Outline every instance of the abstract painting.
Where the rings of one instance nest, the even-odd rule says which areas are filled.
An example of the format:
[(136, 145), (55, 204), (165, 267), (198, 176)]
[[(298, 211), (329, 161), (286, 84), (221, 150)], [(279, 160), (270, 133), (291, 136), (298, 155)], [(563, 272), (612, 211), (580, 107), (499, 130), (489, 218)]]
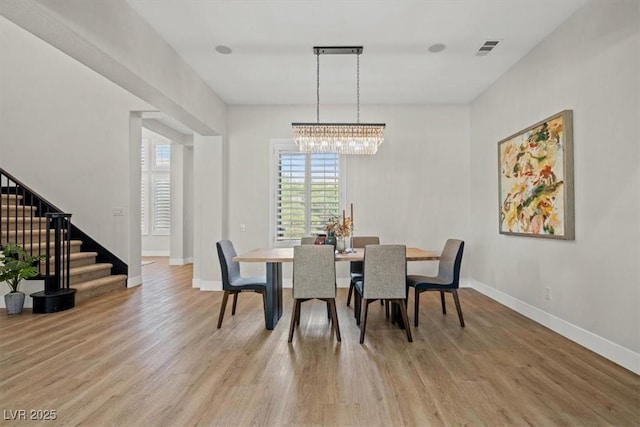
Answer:
[(565, 110), (498, 142), (499, 166), (499, 233), (504, 234), (572, 240), (574, 236), (573, 183), (573, 151), (572, 110)]

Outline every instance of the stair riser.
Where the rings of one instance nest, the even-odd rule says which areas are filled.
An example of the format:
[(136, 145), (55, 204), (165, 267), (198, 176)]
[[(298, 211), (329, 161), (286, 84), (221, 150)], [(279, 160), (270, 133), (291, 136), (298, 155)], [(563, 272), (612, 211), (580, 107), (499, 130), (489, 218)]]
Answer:
[(31, 217), (33, 211), (35, 216), (36, 207), (26, 206), (11, 204), (6, 205), (1, 205), (0, 210), (1, 215), (5, 217), (18, 214), (18, 217), (22, 216)]
[[(87, 258), (72, 259), (70, 263), (70, 268), (80, 267), (83, 266), (95, 264), (96, 260), (96, 257), (85, 257)], [(50, 269), (53, 270), (54, 266), (54, 262), (50, 262)], [(43, 269), (46, 263), (42, 261)]]
[(4, 230), (14, 230), (17, 228), (22, 231), (23, 227), (27, 230), (30, 230), (32, 226), (36, 229), (46, 229), (46, 218), (38, 217), (30, 217), (22, 218), (20, 215), (17, 219), (11, 216), (8, 218), (4, 217), (0, 218), (0, 228)]
[[(5, 243), (14, 243), (18, 244), (22, 246), (27, 243), (35, 242), (36, 243), (46, 243), (46, 229), (41, 232), (37, 232), (40, 230), (34, 230), (33, 233), (28, 231), (24, 233), (21, 231), (17, 233), (12, 231), (8, 232), (4, 232), (0, 233), (0, 240), (4, 246)], [(55, 239), (55, 231), (49, 231), (50, 239), (52, 243)]]
[(84, 290), (78, 290), (76, 293), (75, 300), (76, 304), (84, 302), (92, 298), (106, 294), (114, 291), (118, 291), (126, 289), (126, 280), (122, 280), (111, 284), (105, 285), (95, 288)]
[(109, 276), (111, 272), (111, 267), (93, 271), (80, 274), (72, 274), (70, 278), (70, 284), (72, 285), (78, 283), (89, 281), (104, 277)]
[(23, 199), (24, 198), (20, 195), (10, 194), (0, 194), (0, 204), (8, 204), (15, 203), (17, 199), (19, 201)]
[[(46, 244), (42, 243), (41, 247), (39, 248), (34, 249), (34, 251), (33, 255), (45, 255), (46, 253)], [(70, 253), (75, 253), (80, 252), (81, 246), (80, 244), (73, 244), (73, 242), (70, 249)], [(29, 252), (30, 250), (30, 244), (26, 245), (22, 247)], [(63, 249), (61, 250), (65, 251), (66, 249), (66, 245), (63, 245)], [(37, 242), (35, 244), (37, 247)]]

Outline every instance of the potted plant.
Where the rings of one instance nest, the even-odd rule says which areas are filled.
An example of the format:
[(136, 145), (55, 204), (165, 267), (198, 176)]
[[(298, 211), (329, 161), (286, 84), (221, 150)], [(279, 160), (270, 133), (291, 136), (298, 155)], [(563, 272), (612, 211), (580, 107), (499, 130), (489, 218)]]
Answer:
[(6, 282), (10, 288), (10, 292), (4, 295), (7, 314), (17, 314), (21, 313), (24, 305), (25, 294), (19, 291), (19, 287), (23, 279), (34, 277), (38, 275), (37, 263), (46, 256), (42, 255), (36, 256), (31, 256), (22, 248), (18, 245), (10, 243), (3, 247), (0, 247), (0, 282)]

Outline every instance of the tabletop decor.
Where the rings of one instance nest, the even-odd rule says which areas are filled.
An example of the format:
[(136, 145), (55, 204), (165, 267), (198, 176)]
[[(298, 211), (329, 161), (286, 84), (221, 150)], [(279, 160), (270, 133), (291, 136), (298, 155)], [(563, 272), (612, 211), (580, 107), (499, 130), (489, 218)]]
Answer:
[(336, 240), (335, 244), (336, 246), (336, 250), (340, 253), (345, 253), (347, 246), (345, 239), (351, 235), (353, 225), (351, 217), (346, 217), (345, 211), (343, 211), (342, 219), (337, 216), (332, 216), (327, 223), (326, 228), (325, 228), (328, 234), (327, 239), (327, 244), (329, 244), (329, 236), (334, 236)]
[(572, 110), (564, 110), (521, 131), (499, 142), (498, 141), (499, 169), (499, 233), (503, 234), (573, 240), (574, 236)]
[(37, 263), (46, 256), (43, 255), (39, 256), (31, 256), (22, 248), (18, 245), (12, 244), (8, 244), (4, 247), (0, 247), (0, 282), (6, 282), (10, 288), (10, 292), (4, 295), (7, 314), (18, 314), (22, 312), (26, 295), (18, 290), (22, 280), (34, 277), (38, 275)]

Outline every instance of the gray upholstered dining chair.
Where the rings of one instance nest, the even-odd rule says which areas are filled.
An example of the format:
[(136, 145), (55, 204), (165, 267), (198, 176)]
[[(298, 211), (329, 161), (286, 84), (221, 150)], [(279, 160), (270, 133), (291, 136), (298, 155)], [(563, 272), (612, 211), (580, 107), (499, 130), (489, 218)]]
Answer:
[(293, 274), (293, 288), (292, 293), (294, 300), (288, 341), (292, 343), (295, 327), (300, 323), (300, 307), (302, 302), (313, 299), (320, 299), (327, 303), (330, 318), (337, 341), (341, 343), (341, 337), (335, 302), (336, 292), (335, 252), (332, 245), (302, 245), (294, 247)]
[(273, 299), (273, 290), (267, 285), (266, 276), (241, 277), (240, 268), (239, 263), (231, 260), (237, 255), (231, 240), (223, 240), (216, 243), (217, 250), (222, 274), (222, 282), (224, 293), (221, 305), (218, 321), (217, 328), (221, 328), (222, 323), (229, 295), (233, 295), (232, 315), (235, 315), (237, 303), (238, 293), (245, 291), (252, 291), (262, 294), (263, 300), (263, 307), (265, 314), (265, 326), (266, 324), (268, 315), (267, 311), (271, 304), (267, 304), (267, 299)]
[(396, 306), (401, 314), (409, 343), (413, 341), (406, 311), (407, 290), (406, 283), (406, 245), (368, 245), (365, 247), (363, 276), (361, 280), (357, 280), (355, 284), (355, 306), (357, 323), (360, 323), (361, 311), (364, 303), (364, 318), (361, 323), (360, 345), (364, 342), (368, 310), (368, 305), (375, 300), (383, 300)]
[(311, 245), (315, 244), (316, 237), (312, 236), (306, 236), (301, 238), (301, 245)]
[[(350, 283), (349, 287), (347, 300), (346, 305), (349, 306), (351, 301), (353, 291), (356, 280), (361, 280), (363, 272), (363, 261), (352, 261), (350, 264)], [(351, 240), (351, 244), (352, 248), (359, 248), (363, 249), (367, 245), (372, 245), (381, 243), (379, 237), (375, 236), (354, 236)]]
[(438, 269), (438, 276), (411, 275), (407, 276), (407, 292), (409, 287), (413, 287), (415, 291), (414, 296), (414, 325), (418, 327), (419, 309), (419, 301), (420, 293), (427, 291), (439, 291), (440, 295), (443, 314), (446, 314), (445, 293), (451, 293), (453, 296), (461, 327), (465, 326), (458, 295), (459, 282), (459, 278), (464, 246), (464, 241), (455, 239), (448, 239), (441, 254)]

